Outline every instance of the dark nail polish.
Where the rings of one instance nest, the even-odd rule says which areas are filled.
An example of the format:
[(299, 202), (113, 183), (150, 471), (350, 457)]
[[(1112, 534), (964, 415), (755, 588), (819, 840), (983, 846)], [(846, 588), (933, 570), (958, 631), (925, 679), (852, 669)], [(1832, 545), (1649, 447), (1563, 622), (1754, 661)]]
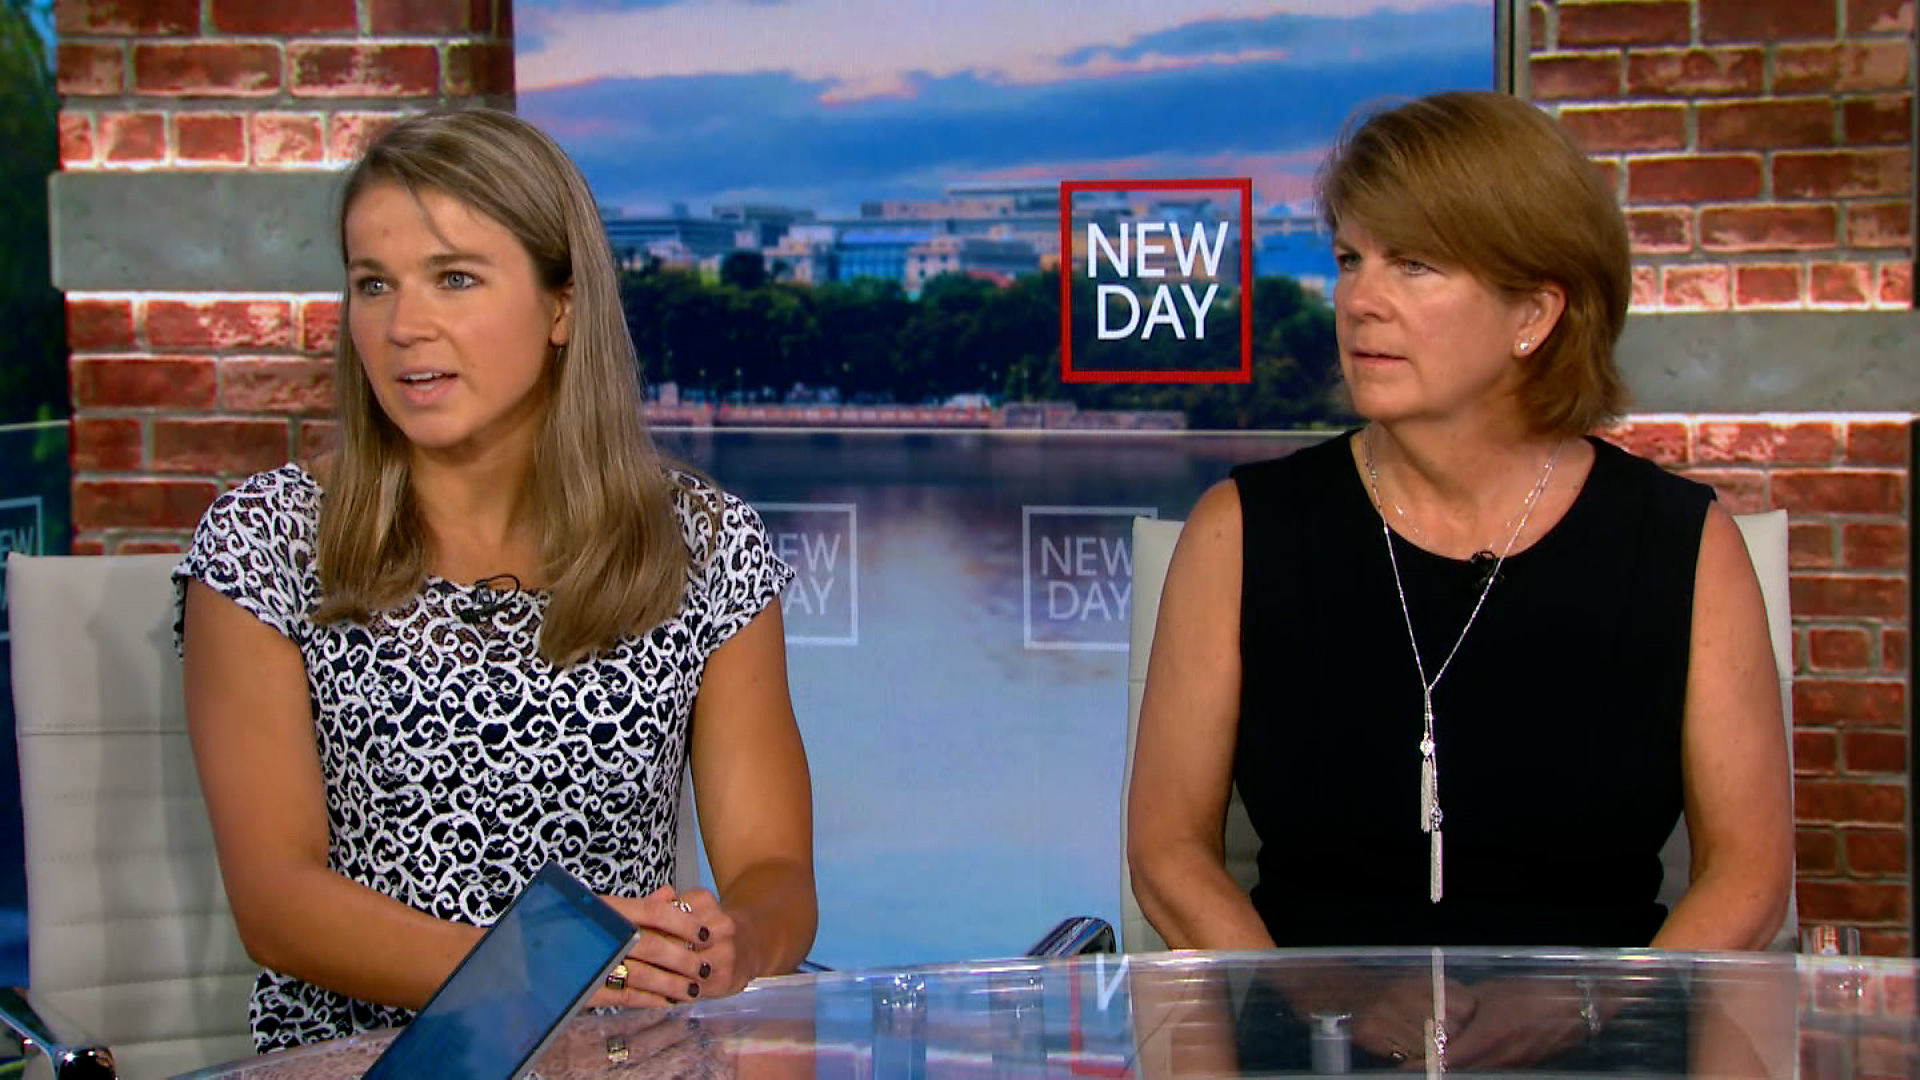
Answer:
[(697, 998), (700, 994), (700, 986), (696, 983), (690, 982), (688, 986), (688, 993), (690, 997)]
[(710, 963), (703, 962), (700, 966), (699, 971), (699, 978), (704, 979), (710, 977), (712, 969)]
[(710, 933), (709, 929), (705, 927), (701, 927), (698, 932), (698, 939), (703, 942), (707, 941), (710, 937)]

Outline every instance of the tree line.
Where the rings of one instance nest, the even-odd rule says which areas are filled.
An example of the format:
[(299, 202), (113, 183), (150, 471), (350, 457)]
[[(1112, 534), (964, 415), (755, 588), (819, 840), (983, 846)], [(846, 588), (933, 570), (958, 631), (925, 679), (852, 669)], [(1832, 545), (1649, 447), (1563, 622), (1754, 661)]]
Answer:
[[(1347, 415), (1334, 396), (1337, 366), (1331, 309), (1288, 277), (1259, 277), (1252, 292), (1253, 378), (1251, 384), (1095, 384), (1061, 382), (1059, 278), (1052, 270), (1002, 283), (954, 273), (932, 278), (914, 298), (897, 281), (867, 278), (810, 286), (778, 281), (755, 253), (738, 252), (724, 260), (718, 281), (658, 265), (623, 272), (620, 294), (649, 386), (676, 383), (685, 399), (743, 402), (836, 401), (853, 404), (937, 404), (964, 395), (983, 395), (998, 402), (1068, 401), (1084, 409), (1169, 409), (1183, 412), (1192, 428), (1247, 430), (1326, 425)], [(1204, 339), (1188, 324), (1184, 341), (1162, 324), (1146, 339), (1095, 341), (1096, 293), (1092, 282), (1074, 282), (1074, 366), (1110, 370), (1236, 370), (1239, 366), (1239, 294), (1218, 296), (1206, 312)]]

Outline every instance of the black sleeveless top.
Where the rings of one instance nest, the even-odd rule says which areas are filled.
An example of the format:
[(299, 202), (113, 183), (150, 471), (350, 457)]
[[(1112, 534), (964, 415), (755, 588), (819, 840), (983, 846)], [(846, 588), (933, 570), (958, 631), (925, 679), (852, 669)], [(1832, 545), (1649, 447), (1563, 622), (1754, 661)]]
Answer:
[[(1681, 733), (1698, 547), (1712, 491), (1597, 439), (1591, 474), (1563, 519), (1534, 545), (1509, 559), (1434, 696), (1440, 802), (1444, 811), (1444, 899), (1428, 901), (1428, 837), (1419, 829), (1421, 689), (1377, 514), (1352, 463), (1349, 434), (1283, 458), (1234, 469), (1244, 522), (1241, 715), (1233, 775), (1262, 843), (1253, 903), (1282, 947), (1423, 944), (1645, 946), (1664, 920), (1659, 853), (1682, 812)], [(1429, 678), (1452, 647), (1485, 581), (1481, 567), (1426, 552), (1394, 536), (1395, 552)]]

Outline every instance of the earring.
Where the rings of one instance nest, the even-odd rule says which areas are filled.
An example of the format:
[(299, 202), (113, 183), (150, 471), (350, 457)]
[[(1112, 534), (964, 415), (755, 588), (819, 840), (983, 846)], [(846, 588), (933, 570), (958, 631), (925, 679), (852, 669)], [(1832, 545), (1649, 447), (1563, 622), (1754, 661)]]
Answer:
[(1529, 340), (1522, 340), (1517, 347), (1517, 351), (1523, 354), (1527, 352), (1531, 348), (1532, 342)]

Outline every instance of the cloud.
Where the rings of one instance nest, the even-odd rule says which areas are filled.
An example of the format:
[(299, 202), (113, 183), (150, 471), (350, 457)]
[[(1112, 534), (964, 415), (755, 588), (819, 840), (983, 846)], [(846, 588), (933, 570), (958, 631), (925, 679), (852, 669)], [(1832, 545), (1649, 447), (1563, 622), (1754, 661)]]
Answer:
[[(1491, 80), (1486, 49), (1435, 56), (1418, 65), (1397, 61), (1319, 65), (1274, 61), (1134, 73), (1131, 77), (1048, 84), (997, 84), (973, 74), (917, 77), (913, 95), (823, 104), (831, 84), (774, 73), (603, 81), (520, 94), (521, 112), (554, 132), (584, 168), (602, 201), (636, 208), (750, 198), (792, 202), (848, 213), (865, 199), (933, 197), (953, 183), (1022, 176), (1046, 182), (1070, 176), (1060, 163), (1073, 163), (1085, 178), (1107, 162), (1106, 175), (1182, 175), (1200, 163), (1241, 160), (1262, 164), (1256, 175), (1276, 185), (1311, 174), (1312, 162), (1355, 104), (1383, 96), (1414, 95), (1446, 87), (1485, 85)], [(1255, 189), (1262, 202), (1300, 197), (1296, 181), (1283, 190)]]

